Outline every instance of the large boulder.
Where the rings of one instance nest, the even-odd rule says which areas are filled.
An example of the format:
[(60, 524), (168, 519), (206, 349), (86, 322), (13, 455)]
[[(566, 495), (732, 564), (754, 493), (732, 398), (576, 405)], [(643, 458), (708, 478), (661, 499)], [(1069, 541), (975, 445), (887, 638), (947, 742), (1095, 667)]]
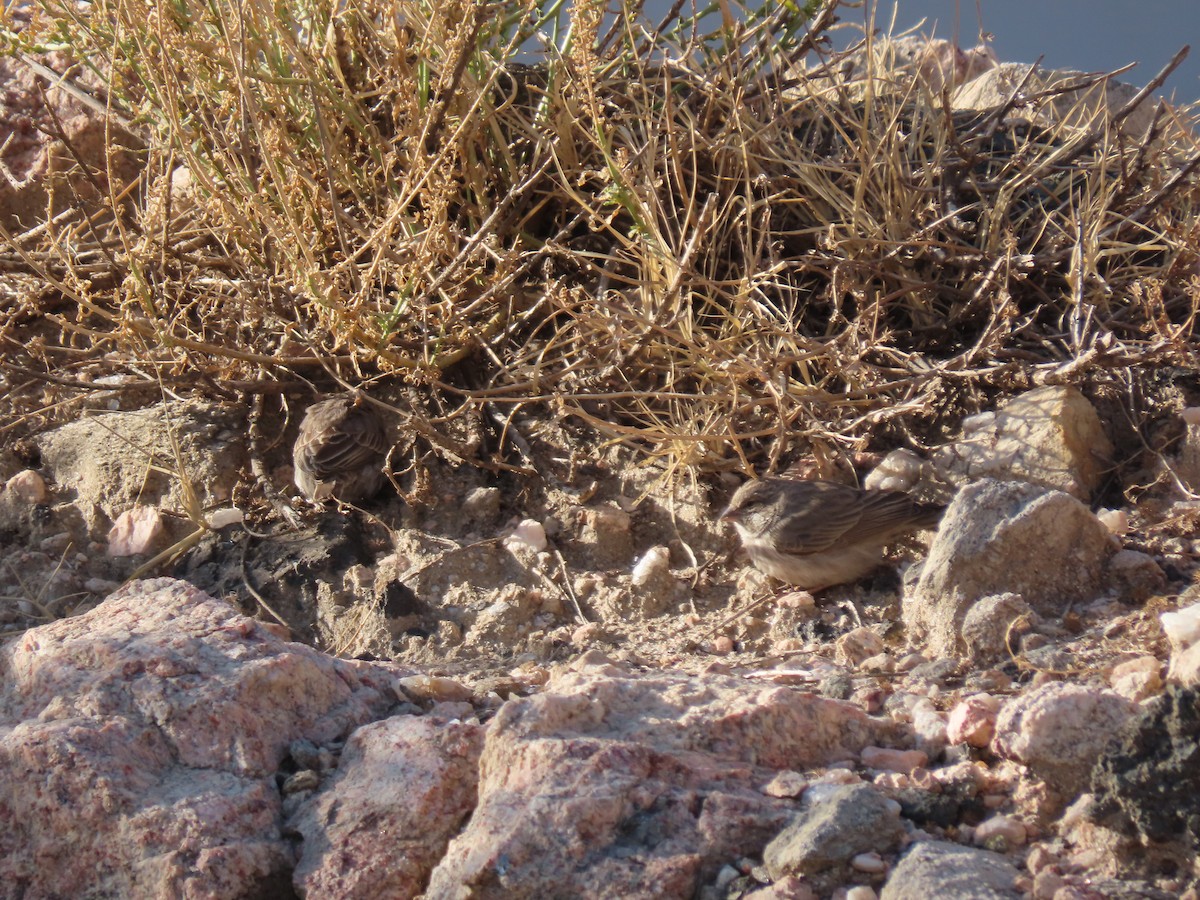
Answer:
[(882, 736), (883, 725), (852, 706), (784, 687), (760, 687), (732, 677), (712, 675), (699, 679), (671, 673), (632, 673), (609, 664), (594, 650), (570, 669), (557, 673), (538, 696), (508, 701), (491, 722), (481, 758), (478, 807), (431, 876), (426, 896), (430, 900), (454, 898), (691, 896), (729, 860), (758, 854), (791, 819), (797, 804), (789, 798), (767, 796), (762, 789), (779, 770), (801, 769), (850, 757)]
[(279, 638), (268, 628), (182, 582), (160, 579), (130, 584), (88, 613), (33, 629), (0, 648), (0, 878), (10, 896), (45, 897), (117, 896), (230, 898), (289, 890), (294, 850), (280, 830), (281, 798), (275, 777), (294, 739), (325, 743), (340, 739), (360, 723), (378, 718), (397, 702), (399, 672), (367, 663), (339, 660)]

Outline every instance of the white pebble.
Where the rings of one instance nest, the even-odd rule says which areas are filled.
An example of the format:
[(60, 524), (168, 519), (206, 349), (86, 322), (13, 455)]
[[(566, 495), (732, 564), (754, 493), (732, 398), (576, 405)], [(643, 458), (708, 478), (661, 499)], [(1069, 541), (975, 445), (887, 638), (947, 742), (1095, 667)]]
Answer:
[(1163, 613), (1160, 617), (1164, 633), (1174, 648), (1181, 650), (1189, 647), (1200, 639), (1200, 603), (1176, 611)]
[(670, 552), (668, 548), (660, 545), (652, 547), (637, 561), (631, 572), (631, 583), (637, 587), (643, 587), (665, 574), (669, 573)]
[(1102, 509), (1095, 514), (1101, 522), (1111, 533), (1119, 537), (1129, 532), (1129, 515), (1123, 509)]
[(877, 900), (878, 896), (874, 889), (869, 886), (863, 885), (859, 885), (851, 888), (845, 893), (845, 900)]
[(979, 824), (975, 829), (973, 839), (975, 844), (982, 844), (992, 837), (997, 836), (1003, 837), (1010, 847), (1021, 846), (1027, 841), (1027, 827), (1019, 820), (1009, 815), (997, 815)]
[(215, 510), (209, 517), (208, 523), (210, 528), (214, 529), (219, 529), (231, 524), (240, 524), (244, 519), (243, 511), (235, 507), (228, 507)]
[(532, 519), (525, 519), (518, 524), (506, 539), (506, 543), (515, 542), (523, 543), (530, 547), (537, 552), (541, 552), (547, 548), (548, 542), (545, 530), (542, 524)]
[(1185, 423), (1190, 426), (1200, 425), (1200, 407), (1187, 407), (1181, 411), (1181, 417)]
[(887, 864), (878, 853), (872, 852), (868, 852), (859, 854), (853, 857), (850, 862), (851, 867), (859, 871), (874, 874), (883, 873), (887, 868)]

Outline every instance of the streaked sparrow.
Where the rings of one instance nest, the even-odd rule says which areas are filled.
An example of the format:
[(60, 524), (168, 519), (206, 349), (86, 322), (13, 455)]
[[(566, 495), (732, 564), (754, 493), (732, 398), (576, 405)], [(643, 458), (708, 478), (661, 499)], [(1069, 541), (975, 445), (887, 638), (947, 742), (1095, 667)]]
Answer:
[(335, 498), (348, 503), (361, 502), (374, 496), (383, 485), (382, 463), (389, 444), (383, 426), (375, 412), (352, 396), (346, 395), (322, 401), (308, 407), (293, 449), (294, 481), (307, 498), (319, 502)]
[(810, 592), (860, 579), (882, 563), (884, 546), (907, 532), (936, 525), (945, 507), (921, 503), (903, 492), (861, 489), (831, 481), (766, 478), (747, 482), (738, 489), (719, 519), (733, 523), (753, 564), (762, 572)]

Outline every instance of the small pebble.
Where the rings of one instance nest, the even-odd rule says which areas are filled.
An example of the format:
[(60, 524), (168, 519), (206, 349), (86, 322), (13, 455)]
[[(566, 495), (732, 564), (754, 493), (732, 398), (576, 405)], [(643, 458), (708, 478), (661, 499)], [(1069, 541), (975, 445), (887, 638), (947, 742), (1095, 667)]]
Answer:
[(777, 773), (762, 789), (762, 793), (768, 796), (780, 798), (796, 798), (802, 795), (809, 782), (801, 773), (789, 770)]
[(48, 495), (47, 486), (42, 476), (30, 468), (14, 474), (4, 485), (4, 491), (24, 505), (33, 506), (44, 502)]
[(846, 900), (877, 900), (878, 896), (874, 889), (869, 886), (863, 885), (859, 885), (848, 889), (845, 895)]
[(734, 651), (734, 642), (729, 636), (719, 636), (711, 642), (710, 651), (718, 655), (726, 655)]
[(927, 766), (929, 760), (927, 754), (919, 750), (901, 750), (877, 747), (865, 747), (861, 753), (861, 762), (866, 768), (906, 773), (910, 772), (914, 769)]
[(1007, 847), (1014, 847), (1023, 845), (1027, 838), (1027, 830), (1025, 825), (1019, 820), (1011, 816), (1003, 815), (997, 815), (981, 823), (975, 828), (974, 843), (981, 845), (987, 844), (995, 838), (1002, 838)]
[(537, 552), (544, 551), (549, 545), (544, 527), (541, 523), (531, 519), (525, 519), (519, 523), (505, 539), (506, 544), (517, 542), (525, 544)]
[(644, 587), (669, 575), (670, 565), (670, 553), (668, 548), (664, 546), (654, 546), (649, 549), (635, 564), (631, 572), (630, 581), (636, 587)]
[(874, 852), (867, 852), (856, 855), (852, 858), (850, 862), (851, 867), (859, 871), (872, 874), (878, 874), (887, 870), (887, 864), (879, 854)]

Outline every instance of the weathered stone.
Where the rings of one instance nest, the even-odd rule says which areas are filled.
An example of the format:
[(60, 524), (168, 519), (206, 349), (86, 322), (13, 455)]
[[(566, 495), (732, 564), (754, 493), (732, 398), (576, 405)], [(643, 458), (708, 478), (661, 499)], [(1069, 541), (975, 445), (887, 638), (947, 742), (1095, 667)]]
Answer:
[(1018, 651), (1021, 637), (1029, 632), (1032, 624), (1030, 607), (1018, 593), (1003, 593), (982, 598), (970, 606), (965, 614), (961, 630), (962, 646), (969, 661), (975, 665), (985, 665), (1008, 660)]
[(304, 836), (292, 881), (301, 896), (370, 900), (381, 897), (413, 897), (422, 893), (430, 872), (475, 805), (478, 758), (482, 747), (484, 729), (478, 725), (455, 722), (440, 725), (429, 719), (401, 715), (356, 729), (343, 750), (336, 776), (302, 804), (286, 825)]
[(1070, 602), (1091, 599), (1100, 592), (1105, 562), (1116, 550), (1109, 532), (1083, 504), (1066, 494), (1025, 483), (984, 480), (961, 490), (946, 512), (916, 587), (903, 598), (903, 618), (913, 640), (924, 640), (924, 651), (931, 656), (952, 656), (964, 652), (960, 629), (973, 603), (990, 595), (1017, 593), (1036, 611), (1052, 617)]
[[(112, 412), (83, 418), (36, 437), (45, 470), (59, 486), (75, 494), (74, 503), (86, 518), (91, 538), (103, 541), (113, 520), (137, 503), (168, 509), (187, 509), (183, 480), (186, 476), (200, 505), (208, 509), (229, 503), (235, 480), (228, 475), (242, 466), (242, 447), (226, 434), (244, 433), (240, 412), (232, 406), (188, 401), (165, 403), (132, 412)], [(182, 530), (193, 530), (184, 520)], [(179, 467), (175, 475), (166, 474)]]
[(84, 896), (237, 898), (289, 890), (292, 848), (280, 831), (281, 796), (274, 777), (293, 740), (325, 743), (384, 713), (396, 700), (395, 674), (381, 666), (334, 659), (307, 647), (278, 639), (269, 629), (182, 582), (160, 579), (132, 583), (86, 614), (31, 630), (0, 648), (0, 885), (22, 897)]
[(825, 700), (787, 687), (750, 685), (738, 678), (708, 674), (702, 681), (666, 672), (634, 676), (594, 652), (568, 670), (557, 671), (538, 696), (509, 700), (491, 721), (481, 759), (478, 807), (431, 875), (426, 895), (431, 900), (469, 895), (475, 898), (542, 897), (692, 896), (697, 884), (710, 882), (729, 859), (757, 855), (793, 814), (794, 801), (764, 796), (759, 787), (770, 780), (773, 770), (798, 770), (854, 755), (884, 728), (848, 704)]
[[(984, 70), (976, 77), (962, 84), (952, 95), (951, 104), (955, 110), (991, 110), (1006, 103), (1020, 84), (1024, 81), (1023, 96), (1047, 94), (1039, 103), (1022, 105), (1020, 113), (1035, 123), (1050, 127), (1061, 125), (1068, 128), (1085, 129), (1101, 126), (1138, 93), (1137, 87), (1110, 79), (1093, 79), (1081, 72), (1064, 69), (1036, 69), (1029, 79), (1025, 80), (1032, 66), (1026, 63), (1004, 62)], [(1115, 126), (1134, 139), (1142, 138), (1151, 123), (1155, 107), (1153, 103), (1144, 103), (1128, 117)], [(1072, 90), (1053, 90), (1061, 86), (1080, 81), (1092, 82), (1089, 87)]]
[(870, 851), (888, 852), (897, 846), (904, 833), (897, 804), (869, 785), (847, 785), (833, 788), (826, 798), (804, 810), (776, 837), (767, 845), (763, 855), (764, 862), (772, 878), (779, 879), (789, 875), (812, 875), (830, 869), (846, 867), (854, 856)]
[(898, 863), (882, 889), (880, 900), (989, 900), (1016, 900), (1021, 894), (1015, 887), (1018, 871), (1002, 854), (942, 842), (928, 841), (915, 844)]
[(1067, 801), (1086, 788), (1091, 768), (1113, 737), (1136, 712), (1136, 704), (1110, 690), (1060, 682), (1050, 682), (1012, 699), (1001, 708), (997, 721), (993, 749), (998, 755), (1018, 761), (1027, 766)]
[(932, 461), (939, 474), (951, 481), (970, 482), (985, 478), (1023, 481), (1066, 492), (1084, 501), (1089, 499), (1110, 467), (1113, 447), (1093, 406), (1076, 388), (1068, 386), (1045, 386), (1016, 397), (995, 413), (985, 413), (963, 422), (964, 435), (960, 440), (937, 450)]

